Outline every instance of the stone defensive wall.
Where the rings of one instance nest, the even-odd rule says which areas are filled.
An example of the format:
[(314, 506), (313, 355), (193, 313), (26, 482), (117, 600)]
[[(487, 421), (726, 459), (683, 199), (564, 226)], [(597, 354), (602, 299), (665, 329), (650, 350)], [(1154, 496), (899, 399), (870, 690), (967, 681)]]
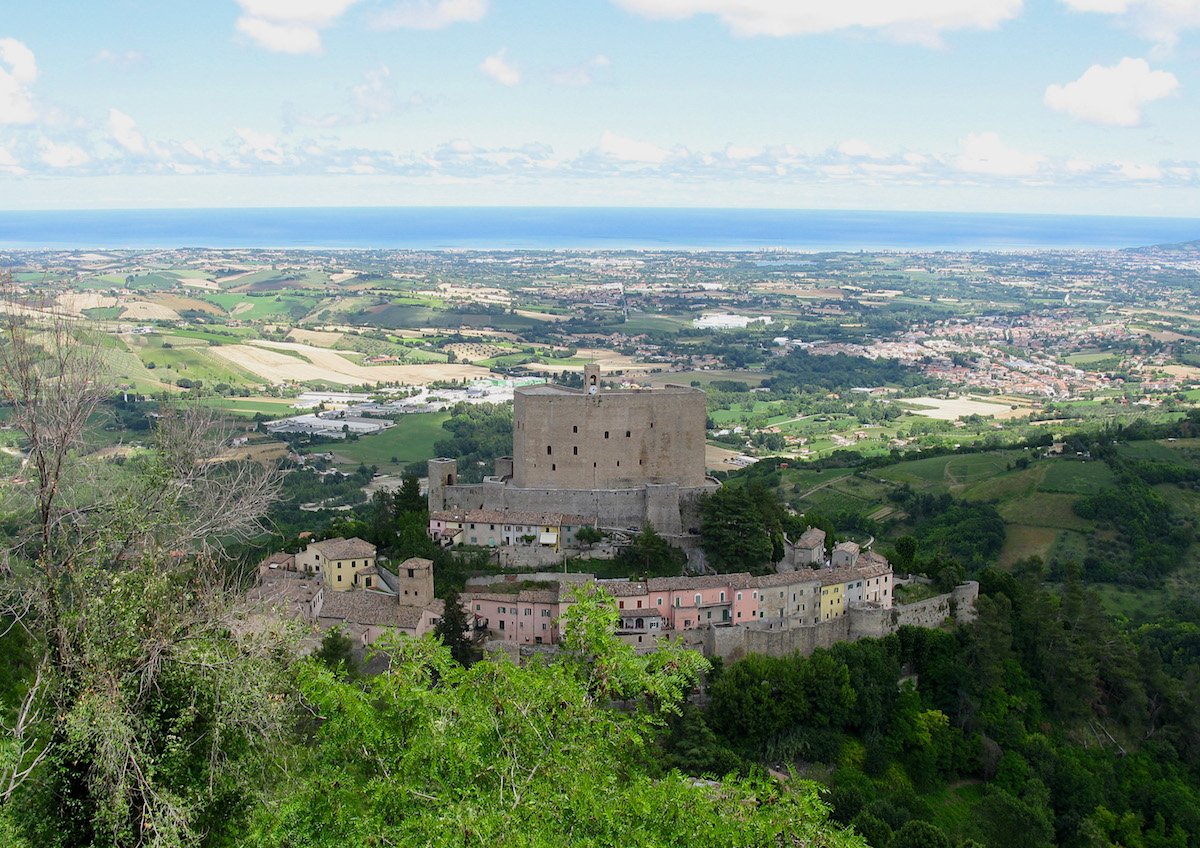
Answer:
[(626, 488), (572, 489), (516, 487), (507, 477), (494, 476), (479, 484), (456, 484), (457, 462), (447, 459), (436, 459), (429, 462), (429, 501), (432, 510), (458, 510), (481, 509), (501, 511), (573, 514), (596, 520), (601, 527), (640, 529), (648, 519), (657, 531), (667, 536), (688, 536), (699, 524), (699, 496), (719, 488), (717, 481), (703, 479), (700, 486), (687, 487), (672, 483), (646, 483)]
[(752, 653), (780, 657), (798, 653), (807, 656), (818, 648), (829, 648), (838, 643), (866, 638), (879, 638), (895, 632), (902, 626), (937, 628), (950, 619), (964, 624), (974, 619), (974, 603), (978, 596), (979, 583), (971, 581), (960, 585), (950, 592), (917, 602), (886, 609), (871, 604), (851, 604), (844, 616), (814, 624), (795, 623), (786, 620), (737, 626), (717, 626), (681, 632), (684, 644), (710, 657), (718, 656), (727, 661), (736, 661)]

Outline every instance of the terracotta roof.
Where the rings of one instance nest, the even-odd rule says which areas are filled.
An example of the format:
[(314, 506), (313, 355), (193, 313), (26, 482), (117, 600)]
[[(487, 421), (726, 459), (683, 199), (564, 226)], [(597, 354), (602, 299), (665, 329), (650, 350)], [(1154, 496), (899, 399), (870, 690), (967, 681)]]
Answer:
[(526, 589), (516, 593), (510, 593), (499, 591), (490, 591), (486, 588), (478, 591), (464, 591), (461, 596), (464, 602), (486, 601), (500, 603), (504, 602), (521, 603), (558, 603), (563, 599), (558, 586), (553, 589)]
[(806, 568), (798, 571), (765, 575), (755, 578), (754, 585), (760, 588), (777, 587), (781, 586), (805, 584), (819, 582), (819, 571)]
[(357, 537), (348, 539), (340, 538), (330, 539), (314, 543), (309, 547), (313, 547), (327, 559), (338, 560), (375, 557), (376, 553), (375, 546)]
[(748, 573), (743, 572), (689, 577), (652, 578), (646, 583), (650, 591), (666, 591), (673, 590), (677, 591), (695, 589), (718, 588), (746, 588), (751, 586), (754, 578)]
[(596, 581), (598, 586), (614, 597), (620, 597), (642, 595), (647, 594), (648, 591), (646, 582), (633, 581), (611, 580)]
[(399, 564), (396, 568), (432, 569), (434, 563), (430, 559), (418, 557), (410, 557)]
[(808, 528), (799, 538), (795, 544), (795, 547), (809, 549), (817, 547), (823, 547), (825, 543), (826, 533), (822, 530), (818, 528)]
[(416, 628), (427, 609), (435, 615), (432, 608), (400, 605), (394, 596), (358, 591), (327, 592), (319, 618), (367, 626), (395, 627), (399, 629), (412, 630)]

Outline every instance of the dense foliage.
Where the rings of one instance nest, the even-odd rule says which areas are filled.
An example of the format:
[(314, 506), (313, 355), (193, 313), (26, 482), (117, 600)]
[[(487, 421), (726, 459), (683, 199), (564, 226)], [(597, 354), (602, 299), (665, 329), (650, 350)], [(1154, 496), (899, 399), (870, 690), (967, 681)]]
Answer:
[[(729, 778), (716, 785), (692, 782), (678, 773), (659, 775), (647, 751), (664, 717), (673, 713), (705, 664), (698, 655), (675, 648), (640, 656), (613, 636), (616, 606), (606, 595), (581, 593), (566, 622), (565, 650), (556, 660), (519, 666), (503, 659), (487, 659), (465, 669), (435, 640), (397, 640), (389, 645), (387, 670), (364, 680), (348, 681), (315, 662), (298, 668), (299, 691), (315, 719), (307, 725), (305, 743), (295, 750), (290, 782), (256, 810), (241, 845), (303, 847), (360, 845), (498, 846), (723, 844), (770, 846), (815, 840), (832, 848), (857, 842), (826, 825), (811, 783)], [(630, 706), (622, 711), (608, 707), (616, 698)]]
[(616, 557), (617, 562), (630, 576), (647, 577), (681, 576), (688, 557), (683, 550), (672, 545), (656, 531), (651, 523), (647, 522), (629, 545), (620, 549)]
[(759, 481), (752, 480), (747, 483), (724, 486), (704, 498), (700, 508), (700, 527), (701, 545), (711, 566), (720, 572), (761, 570), (782, 558), (784, 553), (784, 533), (792, 529), (781, 502), (775, 492)]
[(776, 391), (799, 389), (808, 391), (819, 390), (829, 391), (850, 389), (855, 387), (898, 386), (915, 386), (932, 382), (918, 370), (904, 365), (897, 360), (867, 358), (840, 353), (832, 355), (813, 355), (802, 349), (793, 349), (784, 356), (771, 360), (770, 369), (775, 375), (766, 384)]
[[(1200, 842), (1200, 609), (1182, 604), (1175, 612), (1181, 619), (1123, 632), (1103, 615), (1095, 598), (1073, 577), (1059, 593), (1046, 589), (1040, 562), (1023, 563), (1013, 575), (985, 569), (977, 621), (954, 632), (908, 628), (889, 638), (839, 645), (808, 657), (749, 657), (712, 676), (708, 709), (675, 721), (664, 744), (669, 761), (703, 775), (744, 770), (755, 762), (820, 761), (833, 767), (828, 797), (838, 820), (852, 824), (876, 845), (955, 844), (970, 838), (988, 846), (1186, 846)], [(958, 803), (969, 805), (967, 815), (951, 815), (946, 806), (948, 785), (971, 788)]]

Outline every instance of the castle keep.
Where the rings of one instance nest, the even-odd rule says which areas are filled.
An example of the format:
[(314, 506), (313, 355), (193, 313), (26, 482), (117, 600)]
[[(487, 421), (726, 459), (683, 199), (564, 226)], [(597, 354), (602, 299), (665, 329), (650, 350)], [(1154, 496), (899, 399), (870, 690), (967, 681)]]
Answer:
[(702, 390), (680, 385), (654, 389), (601, 389), (598, 365), (585, 366), (583, 390), (547, 384), (516, 388), (514, 399), (513, 456), (496, 459), (494, 473), (480, 484), (459, 485), (456, 460), (438, 458), (429, 462), (429, 507), (431, 514), (452, 511), (487, 510), (503, 513), (564, 513), (580, 516), (604, 529), (640, 529), (648, 520), (661, 534), (688, 548), (695, 539), (697, 497), (720, 486), (705, 473), (706, 399)]

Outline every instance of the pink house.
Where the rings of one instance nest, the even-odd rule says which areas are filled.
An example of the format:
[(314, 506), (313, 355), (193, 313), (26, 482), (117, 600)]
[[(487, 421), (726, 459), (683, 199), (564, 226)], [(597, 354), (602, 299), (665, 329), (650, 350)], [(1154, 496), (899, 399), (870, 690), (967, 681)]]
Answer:
[[(646, 581), (598, 580), (596, 584), (615, 599), (619, 617), (618, 636), (635, 646), (650, 649), (657, 639), (707, 627), (790, 621), (794, 624), (815, 624), (843, 615), (850, 604), (865, 603), (891, 608), (891, 567), (882, 556), (868, 552), (861, 554), (857, 567), (806, 569), (762, 576), (739, 573), (693, 577), (652, 578)], [(492, 637), (509, 643), (527, 645), (557, 643), (560, 637), (558, 619), (568, 607), (566, 583), (543, 589), (504, 592), (498, 585), (463, 593), (463, 599), (478, 628), (487, 630)]]
[(465, 592), (462, 597), (465, 605), (476, 626), (488, 630), (493, 638), (518, 645), (551, 644), (557, 643), (560, 637), (558, 619), (570, 604), (560, 598), (559, 586), (552, 589), (523, 590), (513, 593), (499, 591)]

